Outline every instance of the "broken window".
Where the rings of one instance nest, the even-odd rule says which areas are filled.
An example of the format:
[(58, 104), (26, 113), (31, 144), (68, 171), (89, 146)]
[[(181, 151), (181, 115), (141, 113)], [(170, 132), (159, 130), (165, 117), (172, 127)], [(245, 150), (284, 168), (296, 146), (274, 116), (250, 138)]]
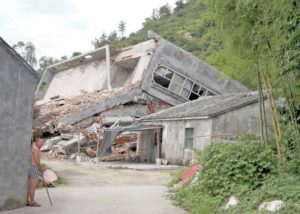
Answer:
[(195, 100), (197, 99), (201, 96), (214, 95), (214, 93), (206, 89), (199, 84), (176, 72), (164, 66), (159, 65), (155, 70), (153, 74), (153, 81), (157, 84), (182, 97), (188, 100)]
[(179, 94), (182, 88), (183, 87), (175, 82), (171, 82), (170, 87), (169, 85), (169, 90), (170, 90), (175, 93), (178, 94)]
[(202, 87), (199, 91), (199, 95), (201, 96), (205, 96), (206, 92), (207, 91), (203, 88)]
[(194, 128), (185, 128), (185, 144), (184, 148), (187, 149), (194, 149)]

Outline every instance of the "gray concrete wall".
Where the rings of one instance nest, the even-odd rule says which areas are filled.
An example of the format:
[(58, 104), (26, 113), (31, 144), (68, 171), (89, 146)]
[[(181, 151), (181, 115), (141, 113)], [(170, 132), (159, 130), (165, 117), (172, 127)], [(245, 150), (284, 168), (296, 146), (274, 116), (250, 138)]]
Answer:
[[(220, 137), (224, 139), (233, 138), (238, 135), (244, 133), (242, 134), (247, 134), (257, 136), (261, 136), (260, 121), (259, 103), (257, 102), (228, 112), (213, 118), (213, 122), (212, 135), (216, 136), (221, 135)], [(270, 136), (272, 131), (271, 122), (271, 116), (269, 110), (269, 103), (265, 100), (266, 113), (268, 124), (268, 132)], [(228, 137), (225, 136), (228, 135)]]
[(0, 40), (0, 118), (0, 176), (0, 210), (9, 209), (22, 206), (26, 204), (27, 186), (27, 174), (29, 154), (31, 146), (30, 147), (32, 124), (32, 113), (33, 97), (37, 75), (26, 64), (24, 67), (24, 62), (6, 45)]
[(148, 158), (150, 162), (155, 162), (155, 160), (158, 156), (158, 149), (154, 142), (155, 142), (156, 134), (155, 130), (144, 130), (146, 131), (141, 131), (138, 136), (137, 145), (137, 153), (141, 156), (142, 162), (146, 161)]
[(170, 121), (166, 121), (162, 122), (164, 127), (162, 137), (162, 158), (167, 159), (170, 163), (179, 164), (184, 164), (193, 158), (190, 151), (185, 151), (184, 147), (185, 137), (185, 128), (194, 128), (194, 146), (195, 150), (204, 150), (205, 146), (209, 145), (211, 141), (210, 137), (211, 131), (211, 119), (204, 119), (202, 120), (192, 120)]
[(144, 90), (151, 95), (173, 105), (176, 105), (187, 101), (187, 100), (159, 86), (153, 82), (152, 78), (152, 74), (155, 69), (159, 64), (167, 67), (185, 76), (190, 79), (195, 81), (204, 86), (208, 89), (212, 91), (216, 94), (225, 94), (249, 91), (248, 89), (241, 84), (231, 79), (227, 78), (221, 78), (221, 73), (217, 70), (186, 51), (171, 43), (163, 39), (158, 40), (158, 45), (155, 51), (147, 70), (142, 86)]

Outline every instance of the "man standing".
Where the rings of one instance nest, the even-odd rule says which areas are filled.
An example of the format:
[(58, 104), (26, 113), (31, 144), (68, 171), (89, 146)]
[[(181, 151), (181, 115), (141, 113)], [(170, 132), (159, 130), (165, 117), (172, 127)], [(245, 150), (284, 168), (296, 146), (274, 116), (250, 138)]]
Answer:
[(38, 184), (39, 172), (42, 174), (45, 170), (45, 166), (44, 168), (41, 163), (41, 158), (40, 149), (43, 145), (44, 143), (43, 139), (39, 138), (37, 138), (34, 142), (31, 152), (29, 162), (30, 165), (28, 171), (28, 179), (29, 177), (28, 185), (27, 202), (27, 206), (38, 207), (42, 206), (35, 202), (34, 198), (35, 196), (35, 190)]

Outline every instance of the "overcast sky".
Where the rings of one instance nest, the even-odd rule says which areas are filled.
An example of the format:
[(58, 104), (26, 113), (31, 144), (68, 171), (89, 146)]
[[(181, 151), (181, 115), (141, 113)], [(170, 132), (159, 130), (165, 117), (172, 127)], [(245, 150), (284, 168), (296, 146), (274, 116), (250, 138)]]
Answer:
[(70, 56), (75, 51), (85, 52), (92, 49), (91, 40), (100, 35), (103, 31), (108, 34), (114, 30), (118, 30), (118, 24), (122, 19), (126, 24), (126, 35), (141, 28), (145, 18), (150, 17), (153, 9), (158, 8), (167, 3), (173, 8), (176, 0), (82, 0), (0, 0), (0, 36), (11, 45), (21, 41), (25, 42), (30, 41), (35, 45), (37, 58), (44, 56), (52, 56), (58, 58), (64, 55)]

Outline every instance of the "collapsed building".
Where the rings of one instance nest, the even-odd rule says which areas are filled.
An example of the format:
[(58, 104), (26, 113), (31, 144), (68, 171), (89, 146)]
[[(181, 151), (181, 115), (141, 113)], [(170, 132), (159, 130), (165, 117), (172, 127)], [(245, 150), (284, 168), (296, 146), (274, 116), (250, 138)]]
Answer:
[[(94, 157), (98, 154), (102, 156), (103, 160), (116, 159), (123, 159), (128, 156), (135, 158), (142, 152), (138, 145), (140, 128), (133, 129), (116, 138), (112, 145), (102, 143), (104, 135), (103, 128), (121, 126), (131, 124), (138, 118), (202, 97), (248, 91), (246, 87), (231, 79), (223, 77), (219, 71), (189, 53), (157, 35), (150, 33), (150, 40), (143, 42), (139, 44), (121, 49), (108, 45), (48, 67), (42, 76), (35, 94), (34, 123), (34, 132), (48, 139), (43, 151), (50, 151), (51, 155), (86, 152), (90, 157)], [(160, 129), (155, 126), (148, 126), (141, 129)], [(105, 156), (113, 150), (114, 155)]]

